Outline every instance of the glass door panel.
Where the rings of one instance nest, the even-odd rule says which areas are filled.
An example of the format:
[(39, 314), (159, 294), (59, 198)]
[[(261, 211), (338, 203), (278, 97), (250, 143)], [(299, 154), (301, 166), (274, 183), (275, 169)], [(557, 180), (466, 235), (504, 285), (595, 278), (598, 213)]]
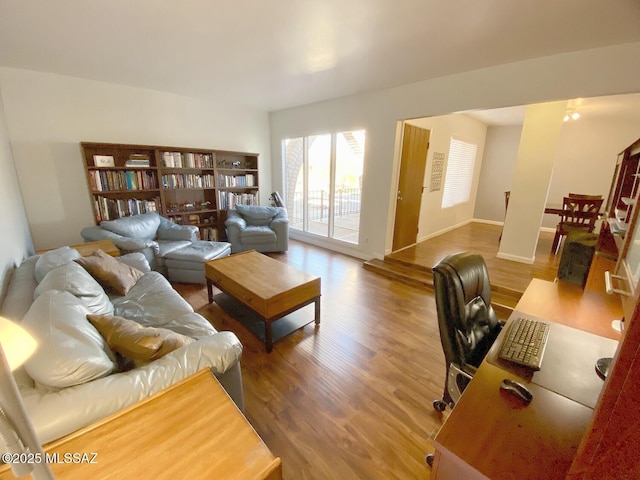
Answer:
[(333, 216), (333, 230), (331, 237), (344, 241), (357, 244), (359, 239), (359, 230), (361, 197), (362, 179), (364, 160), (365, 130), (343, 132), (336, 134), (335, 188)]
[(331, 179), (331, 134), (308, 136), (308, 181), (307, 212), (308, 224), (305, 231), (324, 236), (328, 236), (328, 228), (330, 197)]

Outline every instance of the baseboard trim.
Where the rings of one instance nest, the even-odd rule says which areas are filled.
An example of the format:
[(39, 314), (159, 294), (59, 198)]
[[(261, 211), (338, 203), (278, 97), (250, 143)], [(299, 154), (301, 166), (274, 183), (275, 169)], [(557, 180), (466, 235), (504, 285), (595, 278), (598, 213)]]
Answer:
[(517, 262), (527, 264), (533, 264), (535, 261), (535, 256), (531, 257), (525, 257), (507, 254), (499, 252), (498, 252), (496, 256), (498, 258)]
[(435, 237), (443, 234), (460, 227), (466, 225), (475, 221), (474, 219), (469, 219), (467, 220), (452, 226), (427, 235), (421, 237), (417, 239), (416, 244), (421, 242)]
[(326, 237), (322, 237), (305, 232), (297, 231), (292, 231), (290, 228), (289, 235), (290, 238), (295, 240), (313, 245), (363, 260), (367, 260), (371, 258), (371, 255), (363, 252), (358, 248), (358, 245), (338, 241), (334, 239), (330, 239)]

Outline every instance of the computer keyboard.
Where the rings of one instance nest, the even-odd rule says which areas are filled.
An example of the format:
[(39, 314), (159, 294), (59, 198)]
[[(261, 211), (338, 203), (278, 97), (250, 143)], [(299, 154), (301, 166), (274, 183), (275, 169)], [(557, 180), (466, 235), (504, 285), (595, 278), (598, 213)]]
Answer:
[(503, 343), (499, 356), (501, 358), (518, 364), (523, 365), (535, 370), (540, 370), (548, 336), (549, 326), (547, 323), (520, 317), (512, 320), (506, 337)]

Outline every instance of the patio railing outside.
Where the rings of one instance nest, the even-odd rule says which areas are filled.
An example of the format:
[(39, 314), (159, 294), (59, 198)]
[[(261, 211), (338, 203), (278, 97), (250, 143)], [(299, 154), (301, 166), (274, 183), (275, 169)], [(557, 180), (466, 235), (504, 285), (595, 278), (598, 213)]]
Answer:
[[(360, 214), (361, 198), (361, 193), (360, 188), (338, 189), (335, 194), (334, 217), (343, 217), (347, 215)], [(308, 214), (309, 221), (322, 221), (328, 219), (329, 211), (329, 192), (322, 190), (309, 191)], [(298, 224), (303, 222), (303, 192), (298, 192), (294, 194), (293, 207), (289, 213), (290, 221), (293, 224)]]

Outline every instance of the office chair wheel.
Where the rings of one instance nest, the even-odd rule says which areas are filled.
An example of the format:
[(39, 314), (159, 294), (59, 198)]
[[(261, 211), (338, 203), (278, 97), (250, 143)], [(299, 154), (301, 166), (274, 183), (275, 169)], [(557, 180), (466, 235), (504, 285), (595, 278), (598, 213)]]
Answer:
[(445, 401), (441, 400), (434, 400), (433, 403), (433, 407), (436, 411), (440, 412), (444, 412), (447, 406), (447, 404)]
[(431, 467), (433, 466), (434, 456), (433, 454), (427, 454), (425, 460), (426, 462), (429, 467)]

